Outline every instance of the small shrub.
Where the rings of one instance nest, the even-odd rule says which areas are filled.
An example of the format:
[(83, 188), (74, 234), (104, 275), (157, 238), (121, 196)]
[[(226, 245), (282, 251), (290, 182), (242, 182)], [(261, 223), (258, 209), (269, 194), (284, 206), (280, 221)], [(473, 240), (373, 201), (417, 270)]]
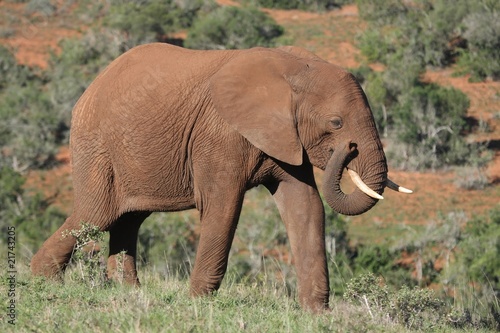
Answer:
[(107, 281), (104, 263), (105, 262), (103, 254), (105, 250), (100, 244), (104, 241), (105, 232), (100, 231), (99, 227), (83, 222), (82, 221), (80, 229), (72, 230), (62, 235), (65, 237), (73, 237), (77, 240), (72, 255), (71, 264), (73, 264), (76, 278), (76, 280), (91, 287), (102, 287)]
[(387, 286), (382, 284), (384, 283), (372, 273), (365, 273), (367, 274), (362, 274), (352, 279), (347, 283), (345, 292), (342, 298), (351, 303), (358, 303), (363, 306), (365, 306), (373, 316), (374, 315), (373, 311), (382, 312), (386, 311), (390, 306), (390, 292)]
[(356, 3), (359, 9), (359, 13), (361, 18), (367, 21), (372, 22), (380, 26), (391, 24), (397, 21), (399, 18), (407, 13), (409, 9), (402, 0), (389, 0), (382, 2), (375, 0), (356, 0)]
[(429, 329), (443, 324), (442, 320), (445, 316), (445, 305), (443, 301), (435, 297), (433, 291), (426, 289), (421, 289), (417, 288), (411, 289), (406, 286), (402, 286), (392, 298), (391, 306), (394, 318), (400, 323), (409, 329)]
[(184, 45), (189, 48), (196, 49), (242, 49), (257, 46), (270, 47), (276, 45), (276, 39), (283, 34), (284, 30), (282, 27), (275, 23), (271, 17), (255, 8), (242, 8), (227, 6), (218, 9), (195, 21), (192, 28), (190, 29)]
[(489, 180), (486, 174), (485, 168), (472, 165), (468, 165), (466, 166), (458, 167), (456, 170), (456, 178), (454, 182), (455, 186), (460, 189), (471, 190), (480, 190), (486, 188), (489, 184)]
[(26, 66), (18, 65), (17, 61), (14, 54), (12, 50), (3, 45), (0, 45), (0, 95), (3, 89), (7, 88), (8, 85), (22, 85), (33, 78), (35, 74), (33, 70)]
[(420, 1), (418, 5), (408, 1), (392, 0), (383, 2), (372, 0), (357, 0), (360, 16), (369, 23), (369, 27), (359, 38), (359, 46), (363, 54), (371, 61), (379, 61), (390, 67), (404, 68), (408, 63), (419, 64), (424, 68), (428, 65), (442, 67), (447, 66), (459, 60), (459, 73), (463, 74), (470, 73), (472, 80), (483, 80), (488, 77), (496, 79), (500, 76), (500, 64), (499, 14), (500, 6), (498, 1), (482, 0), (478, 1), (456, 0)]
[(470, 221), (466, 226), (464, 241), (460, 244), (461, 252), (459, 258), (468, 269), (468, 274), (471, 279), (479, 282), (491, 284), (496, 290), (500, 290), (500, 206), (491, 210), (488, 218), (478, 217)]
[(367, 271), (376, 274), (381, 274), (390, 270), (394, 266), (395, 256), (389, 249), (388, 247), (381, 245), (364, 245), (357, 248), (358, 253), (354, 260), (355, 266), (357, 268), (360, 270)]
[(0, 27), (0, 38), (5, 39), (3, 38), (7, 39), (12, 37), (15, 36), (16, 32), (13, 28), (7, 27)]
[(444, 302), (435, 297), (431, 290), (417, 288), (411, 289), (405, 286), (396, 291), (393, 291), (383, 284), (381, 280), (371, 273), (359, 275), (347, 283), (346, 291), (343, 298), (350, 303), (358, 304), (366, 308), (372, 318), (388, 321), (401, 324), (410, 329), (429, 329), (438, 326), (444, 326), (443, 318), (445, 317), (446, 309)]

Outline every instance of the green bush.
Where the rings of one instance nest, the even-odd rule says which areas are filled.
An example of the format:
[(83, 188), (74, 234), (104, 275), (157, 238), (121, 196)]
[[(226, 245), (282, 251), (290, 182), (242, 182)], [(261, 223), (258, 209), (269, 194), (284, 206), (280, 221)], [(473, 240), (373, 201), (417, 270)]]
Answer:
[(371, 273), (366, 273), (352, 279), (347, 283), (346, 291), (343, 298), (350, 303), (358, 304), (366, 308), (372, 318), (378, 318), (381, 320), (388, 320), (405, 326), (406, 328), (426, 331), (438, 327), (442, 328), (446, 327), (444, 319), (448, 311), (444, 302), (437, 298), (431, 290), (417, 288), (411, 289), (406, 286), (402, 286), (399, 290), (393, 291), (383, 284), (381, 280)]
[(106, 26), (125, 32), (132, 45), (136, 45), (144, 43), (162, 40), (165, 35), (181, 29), (189, 28), (200, 11), (208, 12), (215, 9), (217, 4), (212, 0), (186, 0), (182, 1), (166, 0), (147, 0), (143, 1), (125, 0), (113, 1), (104, 22)]
[(0, 94), (8, 85), (19, 84), (17, 85), (24, 83), (34, 75), (31, 70), (27, 67), (18, 65), (15, 57), (11, 50), (4, 46), (5, 45), (0, 45)]
[(399, 0), (387, 0), (383, 2), (376, 0), (355, 0), (359, 10), (359, 14), (362, 19), (380, 26), (396, 23), (395, 22), (399, 19), (408, 13), (409, 8), (405, 5), (403, 1)]
[(273, 19), (264, 13), (255, 8), (242, 8), (227, 6), (218, 9), (195, 21), (192, 28), (190, 29), (184, 45), (189, 48), (196, 49), (241, 49), (259, 46), (269, 47), (276, 45), (276, 38), (282, 35), (284, 30), (281, 26), (277, 25)]
[(241, 0), (242, 3), (255, 5), (255, 6), (268, 8), (291, 9), (296, 9), (314, 11), (322, 11), (329, 10), (340, 7), (343, 5), (349, 4), (355, 1), (351, 0), (287, 0)]
[[(407, 61), (409, 57), (414, 58), (413, 62), (421, 63), (422, 67), (426, 65), (443, 66), (449, 64), (453, 59), (454, 50), (449, 41), (455, 37), (455, 28), (460, 22), (468, 6), (466, 2), (462, 1), (445, 6), (441, 6), (442, 1), (446, 2), (449, 0), (443, 0), (432, 3), (428, 1), (423, 1), (417, 6), (398, 0), (385, 1), (381, 3), (373, 0), (358, 0), (358, 5), (360, 12), (360, 16), (369, 22), (370, 27), (360, 39), (360, 47), (363, 53), (373, 60), (377, 60), (390, 66), (395, 61), (404, 61), (403, 57), (396, 55), (406, 52), (405, 57)], [(453, 8), (455, 16), (447, 15), (441, 9), (449, 10)], [(461, 16), (456, 14), (464, 12)], [(449, 17), (445, 21), (443, 17)]]
[(442, 67), (452, 64), (458, 59), (462, 73), (471, 73), (474, 80), (484, 80), (487, 76), (497, 80), (500, 75), (499, 16), (500, 5), (498, 1), (486, 0), (475, 1), (461, 0), (425, 0), (416, 5), (411, 2), (395, 0), (381, 2), (373, 0), (357, 0), (360, 16), (368, 22), (369, 26), (359, 39), (359, 46), (363, 54), (371, 61), (379, 61), (390, 67), (396, 66), (402, 68), (409, 63), (419, 64), (422, 70), (428, 65)]
[(0, 82), (0, 116), (2, 120), (0, 127), (0, 166), (8, 166), (20, 171), (48, 166), (52, 161), (64, 129), (64, 125), (53, 111), (51, 101), (45, 89), (47, 78), (43, 73), (38, 73), (38, 69), (33, 69), (17, 64), (12, 54), (5, 47), (0, 47), (0, 71), (1, 75)]
[(464, 18), (465, 31), (464, 36), (468, 43), (468, 48), (462, 51), (459, 61), (459, 66), (462, 67), (462, 72), (466, 71), (471, 73), (471, 80), (476, 81), (480, 81), (489, 77), (495, 80), (500, 79), (500, 12), (495, 11), (491, 12), (480, 12), (472, 13)]
[(400, 96), (399, 100), (400, 104), (395, 107), (393, 116), (396, 135), (396, 145), (404, 146), (408, 156), (419, 159), (413, 162), (393, 156), (404, 163), (408, 163), (406, 167), (415, 169), (430, 168), (438, 168), (446, 164), (450, 165), (461, 164), (467, 161), (468, 156), (466, 143), (463, 137), (463, 133), (466, 127), (465, 118), (469, 103), (467, 96), (458, 90), (451, 88), (445, 88), (432, 84), (428, 84), (420, 86), (416, 86), (407, 93)]
[(3, 161), (17, 170), (22, 171), (29, 169), (48, 167), (53, 160), (60, 142), (61, 135), (65, 127), (52, 111), (52, 105), (40, 82), (30, 82), (26, 87), (11, 86), (6, 90), (0, 101), (0, 117), (5, 121), (0, 129), (0, 136), (2, 149)]
[(381, 245), (362, 245), (357, 247), (357, 255), (354, 260), (355, 266), (358, 271), (366, 272), (370, 272), (378, 275), (390, 271), (395, 265), (396, 256), (390, 251), (388, 247)]

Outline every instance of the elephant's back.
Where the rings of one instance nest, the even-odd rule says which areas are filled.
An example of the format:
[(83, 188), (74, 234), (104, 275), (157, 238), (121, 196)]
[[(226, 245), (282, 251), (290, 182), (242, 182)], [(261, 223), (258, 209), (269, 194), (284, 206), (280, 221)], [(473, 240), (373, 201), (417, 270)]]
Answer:
[(123, 130), (133, 130), (163, 122), (165, 127), (172, 123), (188, 123), (191, 118), (196, 118), (200, 99), (209, 101), (208, 78), (215, 73), (226, 58), (231, 56), (231, 51), (196, 51), (162, 43), (152, 43), (136, 47), (121, 55), (102, 71), (86, 90), (73, 109), (72, 118), (71, 135), (77, 137), (82, 136), (97, 135), (102, 131), (107, 132), (111, 129), (117, 128), (119, 123)]
[[(73, 118), (83, 118), (87, 120), (93, 117), (100, 117), (94, 113), (109, 113), (113, 116), (117, 113), (146, 111), (147, 107), (159, 102), (166, 104), (174, 105), (179, 101), (185, 101), (187, 96), (192, 97), (198, 90), (202, 89), (208, 78), (215, 73), (218, 69), (229, 57), (233, 56), (233, 51), (195, 51), (163, 43), (153, 43), (138, 46), (124, 53), (108, 65), (97, 77), (86, 90), (77, 103), (73, 111)], [(150, 111), (155, 108), (148, 107)]]

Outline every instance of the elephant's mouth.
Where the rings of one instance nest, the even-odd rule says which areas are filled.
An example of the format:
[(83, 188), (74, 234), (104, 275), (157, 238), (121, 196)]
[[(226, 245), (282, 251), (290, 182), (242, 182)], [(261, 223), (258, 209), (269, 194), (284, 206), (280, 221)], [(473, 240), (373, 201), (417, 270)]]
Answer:
[[(373, 198), (378, 200), (382, 200), (383, 196), (376, 192), (372, 189), (364, 182), (359, 174), (353, 169), (348, 166), (358, 155), (357, 145), (353, 143), (349, 142), (345, 154), (346, 154), (345, 159), (343, 165), (341, 169), (342, 173), (340, 176), (342, 176), (344, 170), (346, 170), (353, 184), (360, 190), (367, 195)], [(330, 160), (333, 156), (333, 148), (330, 155)]]
[(348, 173), (352, 181), (357, 188), (367, 195), (375, 199), (381, 200), (384, 199), (382, 195), (379, 194), (373, 190), (366, 184), (363, 181), (357, 172), (353, 170), (346, 167)]
[[(324, 179), (323, 192), (325, 199), (331, 208), (340, 213), (346, 215), (358, 215), (365, 212), (375, 205), (378, 201), (383, 199), (382, 193), (385, 187), (404, 193), (412, 193), (412, 191), (398, 185), (387, 178), (387, 166), (383, 157), (378, 160), (370, 166), (370, 170), (365, 170), (361, 176), (353, 168), (349, 167), (351, 164), (356, 165), (355, 160), (358, 156), (357, 146), (349, 142), (348, 143), (335, 149), (332, 154), (326, 166)], [(347, 195), (340, 187), (340, 182), (345, 169), (355, 186), (355, 191)], [(364, 181), (363, 178), (369, 182)]]

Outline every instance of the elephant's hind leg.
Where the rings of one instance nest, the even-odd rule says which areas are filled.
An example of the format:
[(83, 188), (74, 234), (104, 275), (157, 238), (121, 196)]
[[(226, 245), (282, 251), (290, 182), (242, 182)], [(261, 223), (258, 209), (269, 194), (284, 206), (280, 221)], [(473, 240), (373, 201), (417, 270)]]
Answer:
[(71, 215), (59, 229), (45, 241), (40, 249), (33, 257), (31, 261), (31, 272), (35, 275), (45, 276), (51, 278), (62, 278), (62, 274), (71, 257), (76, 241), (74, 237), (68, 234), (72, 230), (79, 228), (77, 219), (75, 219), (75, 215)]
[[(33, 274), (54, 278), (61, 277), (71, 257), (76, 241), (74, 237), (67, 234), (73, 230), (78, 230), (82, 228), (82, 222), (99, 227), (99, 230), (104, 231), (117, 220), (117, 209), (113, 185), (110, 179), (112, 179), (110, 168), (108, 165), (92, 164), (92, 168), (84, 169), (73, 169), (73, 180), (75, 192), (74, 212), (68, 217), (63, 225), (51, 236), (46, 240), (40, 249), (33, 257), (31, 263), (31, 269)], [(86, 163), (74, 163), (80, 165)]]
[(133, 285), (139, 285), (139, 280), (137, 276), (136, 265), (136, 257), (137, 247), (138, 231), (142, 223), (150, 214), (149, 212), (133, 212), (122, 215), (110, 228), (109, 256), (107, 266), (107, 274), (109, 279)]

